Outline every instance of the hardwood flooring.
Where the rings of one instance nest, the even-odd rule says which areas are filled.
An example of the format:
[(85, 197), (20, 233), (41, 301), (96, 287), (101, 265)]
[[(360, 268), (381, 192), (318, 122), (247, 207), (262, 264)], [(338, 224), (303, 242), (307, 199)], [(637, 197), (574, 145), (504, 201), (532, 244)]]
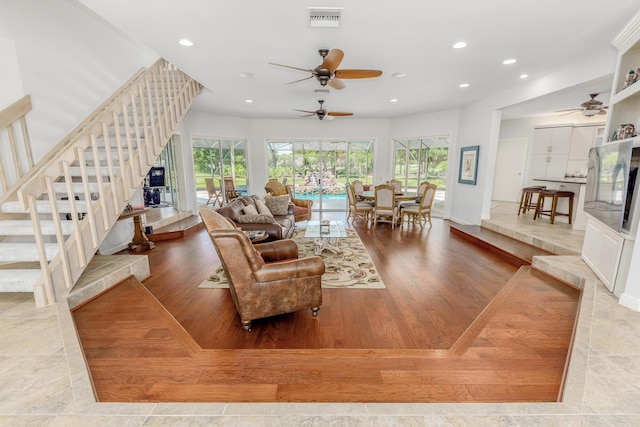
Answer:
[(356, 222), (356, 227), (388, 289), (377, 290), (323, 289), (323, 306), (316, 320), (306, 311), (255, 321), (251, 333), (244, 332), (227, 289), (200, 289), (196, 287), (211, 273), (216, 257), (207, 234), (202, 230), (182, 239), (158, 242), (155, 250), (148, 252), (152, 275), (142, 286), (132, 278), (73, 312), (99, 401), (252, 402), (488, 402), (557, 401), (560, 392), (579, 300), (578, 291), (528, 267), (519, 268), (493, 251), (487, 251), (450, 232), (446, 221), (435, 219), (433, 228), (408, 227), (393, 230), (386, 224), (371, 230)]

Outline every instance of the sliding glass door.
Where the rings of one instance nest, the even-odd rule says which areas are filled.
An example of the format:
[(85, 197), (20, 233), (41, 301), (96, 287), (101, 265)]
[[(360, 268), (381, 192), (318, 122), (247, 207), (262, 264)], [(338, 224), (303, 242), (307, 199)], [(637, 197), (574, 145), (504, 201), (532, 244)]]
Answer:
[(345, 188), (346, 183), (358, 178), (366, 184), (372, 183), (373, 165), (373, 141), (277, 141), (267, 141), (269, 164), (269, 178), (278, 180), (292, 186), (294, 193), (296, 197), (314, 200), (313, 211), (346, 211), (347, 204)]
[(446, 176), (448, 164), (448, 151), (449, 143), (448, 136), (434, 136), (408, 139), (394, 139), (394, 178), (401, 181), (405, 191), (416, 191), (420, 182), (427, 181), (438, 186), (432, 210), (434, 215), (443, 216), (446, 190)]
[(205, 204), (209, 196), (206, 189), (205, 178), (212, 177), (218, 190), (223, 188), (224, 178), (230, 177), (233, 178), (236, 189), (246, 192), (248, 184), (247, 170), (246, 139), (199, 138), (193, 138), (192, 142), (196, 184), (196, 190), (198, 194), (198, 204)]

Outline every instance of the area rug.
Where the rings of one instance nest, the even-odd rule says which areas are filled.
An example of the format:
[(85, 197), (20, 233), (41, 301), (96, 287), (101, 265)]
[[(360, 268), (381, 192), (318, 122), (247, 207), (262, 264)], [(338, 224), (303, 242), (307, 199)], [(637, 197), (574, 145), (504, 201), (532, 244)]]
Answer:
[[(355, 230), (347, 229), (347, 238), (339, 239), (337, 244), (342, 252), (337, 254), (325, 250), (320, 254), (325, 264), (325, 273), (322, 277), (322, 288), (364, 289), (382, 289), (386, 288), (377, 271), (367, 251)], [(304, 229), (296, 229), (292, 238), (298, 244), (299, 258), (314, 256), (314, 248), (313, 239), (304, 239)], [(221, 264), (210, 277), (198, 286), (201, 288), (228, 288), (228, 282)]]

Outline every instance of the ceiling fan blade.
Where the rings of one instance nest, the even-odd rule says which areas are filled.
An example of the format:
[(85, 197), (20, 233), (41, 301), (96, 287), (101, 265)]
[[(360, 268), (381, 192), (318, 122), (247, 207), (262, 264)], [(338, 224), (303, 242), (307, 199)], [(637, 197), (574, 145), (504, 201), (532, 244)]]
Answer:
[(344, 116), (352, 116), (353, 114), (354, 113), (346, 112), (337, 112), (333, 111), (326, 114), (329, 116), (339, 117)]
[(314, 70), (310, 69), (306, 69), (297, 67), (290, 66), (288, 65), (280, 64), (269, 62), (269, 64), (281, 67), (292, 69), (300, 71), (314, 73)]
[(329, 80), (328, 86), (336, 90), (341, 90), (345, 88), (345, 84), (339, 79), (338, 79), (335, 78), (330, 81)]
[(569, 109), (557, 110), (554, 112), (568, 112), (581, 111), (584, 109), (582, 108), (572, 108), (574, 109)]
[(353, 79), (370, 78), (377, 77), (383, 74), (381, 70), (350, 69), (343, 69), (335, 71), (335, 77), (343, 79)]
[(321, 67), (326, 69), (333, 73), (334, 73), (340, 64), (344, 56), (344, 52), (339, 49), (332, 49), (326, 56), (323, 61)]
[(324, 117), (324, 120), (333, 120), (336, 118), (331, 116), (332, 115), (328, 115)]
[(313, 75), (311, 76), (294, 81), (287, 83), (287, 85), (293, 84), (303, 81), (308, 80), (313, 78), (314, 77)]
[(607, 112), (604, 108), (602, 109), (598, 112), (598, 115), (603, 115), (607, 114)]
[(311, 114), (309, 115), (314, 115), (315, 113), (315, 111), (311, 111), (298, 109), (294, 109), (294, 111), (296, 111)]

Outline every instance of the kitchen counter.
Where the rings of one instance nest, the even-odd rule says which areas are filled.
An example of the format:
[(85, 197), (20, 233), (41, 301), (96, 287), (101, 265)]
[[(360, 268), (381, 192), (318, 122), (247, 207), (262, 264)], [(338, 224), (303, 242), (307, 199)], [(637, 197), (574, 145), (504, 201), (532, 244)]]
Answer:
[(550, 177), (548, 178), (535, 178), (532, 180), (536, 181), (557, 182), (559, 183), (580, 184), (586, 184), (587, 178), (585, 177)]
[[(533, 181), (547, 182), (552, 185), (547, 185), (547, 189), (560, 189), (561, 186), (563, 190), (574, 192), (574, 200), (572, 224), (572, 228), (576, 230), (586, 230), (586, 215), (584, 212), (584, 208), (587, 177), (549, 177), (547, 178), (533, 178)], [(558, 211), (567, 212), (568, 208), (567, 206), (562, 206), (562, 201), (560, 201), (561, 205)]]

